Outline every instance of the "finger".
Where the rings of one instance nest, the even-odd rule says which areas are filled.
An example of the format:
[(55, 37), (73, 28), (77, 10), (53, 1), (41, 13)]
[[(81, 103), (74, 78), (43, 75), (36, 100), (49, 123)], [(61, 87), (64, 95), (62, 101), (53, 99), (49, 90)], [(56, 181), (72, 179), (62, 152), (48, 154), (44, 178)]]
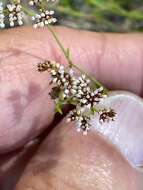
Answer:
[[(54, 115), (54, 106), (49, 96), (49, 91), (50, 91), (48, 78), (47, 73), (38, 74), (36, 65), (39, 60), (36, 56), (32, 54), (31, 49), (28, 44), (31, 44), (31, 42), (24, 44), (26, 40), (26, 36), (23, 38), (17, 39), (17, 33), (15, 37), (8, 32), (1, 33), (2, 39), (2, 44), (0, 48), (0, 53), (1, 57), (0, 62), (0, 84), (1, 82), (0, 98), (0, 152), (6, 152), (12, 150), (21, 146), (39, 134), (45, 127), (49, 126), (53, 119)], [(37, 46), (36, 40), (35, 42), (33, 37), (32, 43)], [(21, 46), (26, 49), (21, 51), (20, 47)], [(16, 45), (18, 39), (19, 46)], [(40, 53), (37, 55), (40, 56)], [(42, 47), (41, 50), (42, 53)]]
[[(141, 94), (143, 89), (142, 81), (143, 71), (143, 34), (111, 34), (99, 33), (83, 31), (79, 31), (66, 28), (55, 27), (55, 31), (65, 47), (70, 48), (72, 57), (74, 62), (79, 65), (88, 72), (93, 75), (98, 79), (111, 88), (120, 89), (126, 89), (132, 91), (136, 93)], [(25, 53), (34, 55), (35, 57), (48, 58), (56, 60), (62, 63), (66, 62), (64, 57), (61, 51), (56, 43), (47, 29), (35, 30), (31, 28), (18, 28), (1, 34), (2, 38), (2, 50), (8, 47), (13, 50), (22, 51)]]
[[(97, 118), (92, 119), (92, 133), (94, 133), (94, 128), (100, 132), (108, 138), (122, 153), (126, 159), (128, 159), (133, 166), (138, 166), (142, 164), (142, 130), (141, 119), (140, 115), (142, 115), (142, 103), (141, 99), (136, 97), (129, 93), (123, 94), (113, 92), (110, 97), (103, 102), (104, 106), (108, 106), (110, 105), (117, 111), (117, 116), (116, 121), (100, 125)], [(48, 139), (45, 143), (50, 143), (50, 145), (43, 145), (39, 153), (38, 159), (36, 155), (36, 166), (32, 166), (29, 172), (35, 173), (35, 168), (40, 167), (43, 169), (42, 164), (45, 163), (45, 167), (50, 168), (46, 165), (49, 161), (50, 165), (52, 161), (48, 158), (58, 160), (59, 158), (61, 161), (60, 151), (58, 151), (63, 149), (57, 148), (60, 143), (65, 136), (67, 136), (66, 125), (65, 120), (60, 128), (64, 132), (60, 136), (56, 137), (62, 132), (60, 131), (54, 130)], [(29, 153), (31, 154), (31, 150), (22, 155), (18, 156), (16, 153), (14, 159), (15, 162), (13, 164), (13, 158), (6, 162), (2, 156), (0, 160), (1, 162), (2, 158), (5, 163), (0, 168), (0, 186), (4, 188), (11, 187), (10, 185), (15, 185), (20, 176), (23, 171), (25, 166), (28, 162), (29, 158)], [(46, 174), (46, 181), (45, 177), (41, 183), (41, 174), (34, 175), (34, 179), (29, 176), (30, 174), (26, 172), (24, 175), (24, 180), (22, 177), (22, 182), (20, 182), (20, 188), (26, 189), (25, 184), (29, 184), (29, 180), (31, 188), (37, 186), (41, 189), (44, 185), (46, 190), (52, 182), (55, 186), (51, 188), (57, 188), (57, 181), (60, 181), (59, 176), (56, 179), (56, 184), (49, 176), (49, 172), (48, 174), (44, 172), (44, 177)], [(120, 172), (117, 180), (120, 179), (120, 175), (126, 172), (126, 168), (124, 165), (124, 159), (121, 160), (116, 158), (115, 155), (116, 150), (112, 146), (107, 144), (104, 140), (99, 137), (103, 142), (102, 145), (105, 143), (104, 147), (108, 147), (106, 151), (114, 155), (113, 160), (115, 163), (116, 167), (125, 168), (125, 171)], [(79, 141), (83, 145), (78, 145), (86, 152), (85, 146), (80, 139)], [(66, 181), (61, 181), (63, 182), (62, 187), (66, 189), (71, 187), (65, 185)], [(140, 178), (142, 175), (137, 174), (138, 181), (134, 183), (139, 183), (140, 187)], [(62, 159), (66, 158), (65, 163), (67, 160), (67, 156), (65, 156), (65, 151), (63, 151)], [(99, 151), (96, 146), (90, 144), (89, 149), (91, 150), (90, 146), (94, 146), (97, 151), (98, 155)], [(48, 157), (42, 152), (46, 150), (49, 154)], [(131, 115), (134, 114), (134, 119), (130, 122)], [(80, 138), (79, 134), (75, 134), (75, 137)], [(69, 155), (76, 151), (70, 150)], [(62, 168), (66, 165), (61, 162), (58, 164), (62, 164)], [(121, 161), (121, 166), (117, 166), (119, 165), (118, 159)], [(97, 154), (96, 160), (101, 159)], [(71, 126), (72, 130), (75, 130), (75, 126)], [(55, 150), (55, 154), (48, 149)], [(96, 145), (98, 142), (98, 138), (94, 138), (96, 139)], [(88, 135), (90, 139), (91, 130)], [(71, 136), (66, 138), (70, 138), (75, 141)], [(102, 149), (101, 143), (99, 143), (100, 148)], [(65, 144), (69, 142), (63, 140)], [(117, 185), (121, 188), (121, 183)], [(56, 140), (52, 137), (54, 134)], [(73, 158), (69, 161), (73, 163), (71, 160), (75, 160)], [(33, 162), (33, 159), (31, 163), (35, 162), (35, 157)], [(85, 137), (85, 142), (87, 142), (86, 139), (88, 137)], [(110, 178), (110, 176), (106, 176), (106, 178)], [(61, 172), (58, 168), (58, 172), (62, 173)], [(13, 178), (13, 171), (15, 172)], [(128, 180), (126, 183), (128, 187)], [(85, 158), (85, 155), (81, 155), (82, 156)], [(78, 163), (79, 161), (82, 166), (82, 164), (78, 159)], [(42, 186), (38, 186), (37, 183), (39, 184)], [(70, 143), (70, 147), (73, 145)], [(16, 161), (15, 161), (15, 157), (17, 157)], [(57, 172), (57, 166), (56, 168), (56, 174)], [(119, 172), (118, 168), (116, 172)], [(121, 157), (120, 153), (118, 156)], [(42, 163), (40, 162), (42, 158)], [(127, 166), (129, 164), (126, 162)], [(138, 186), (137, 190), (140, 188)], [(124, 181), (121, 182), (124, 184)], [(60, 140), (58, 141), (58, 137)], [(47, 159), (48, 161), (44, 161)], [(8, 165), (10, 162), (10, 166)], [(28, 181), (28, 177), (30, 178)], [(74, 175), (78, 176), (77, 174)]]
[(121, 151), (121, 152), (128, 161), (135, 167), (142, 167), (143, 165), (143, 146), (142, 148), (143, 137), (142, 132), (143, 134), (143, 122), (142, 118), (143, 114), (143, 102), (141, 98), (133, 94), (128, 92), (118, 91), (114, 91), (110, 93), (110, 96), (100, 103), (100, 108), (107, 108), (111, 107), (115, 110), (116, 114), (115, 121), (106, 123), (108, 122), (103, 123), (99, 122), (99, 118), (98, 115), (94, 115), (96, 116), (91, 119), (91, 129), (101, 134), (113, 144), (115, 145), (117, 149)]
[[(36, 30), (36, 31), (30, 28), (20, 28), (16, 29), (1, 32), (0, 63), (1, 63), (0, 72), (1, 85), (0, 98), (1, 107), (0, 112), (0, 119), (1, 123), (0, 130), (0, 150), (1, 152), (10, 150), (22, 145), (37, 135), (46, 127), (51, 123), (54, 115), (54, 106), (49, 97), (49, 90), (50, 92), (48, 77), (47, 73), (39, 74), (36, 70), (36, 63), (43, 59), (52, 59), (65, 63), (65, 60), (61, 52), (49, 33), (46, 29)], [(141, 52), (142, 48), (142, 35), (133, 34), (135, 35), (106, 35), (88, 32), (80, 32), (63, 28), (55, 28), (56, 32), (58, 32), (62, 42), (67, 47), (71, 48), (74, 62), (79, 64), (85, 70), (109, 86), (114, 87), (131, 90), (137, 93), (141, 93), (142, 61), (142, 56)], [(127, 74), (129, 68), (131, 73)], [(115, 43), (118, 46), (115, 48)], [(130, 69), (131, 66), (134, 69)]]
[(0, 156), (0, 188), (1, 190), (10, 189), (15, 189), (15, 186), (17, 182), (22, 174), (27, 164), (36, 151), (39, 145), (39, 143), (35, 141), (31, 142), (33, 143), (28, 143), (25, 147), (16, 151), (6, 154)]
[(57, 127), (53, 131), (43, 144), (42, 144), (37, 153), (32, 159), (30, 163), (28, 164), (26, 169), (17, 186), (16, 190), (23, 190), (32, 189), (43, 190), (50, 189), (48, 190), (57, 189), (68, 190), (81, 189), (88, 189), (93, 190), (98, 189), (103, 190), (108, 189), (125, 190), (129, 189), (134, 190), (141, 190), (143, 186), (142, 181), (142, 174), (133, 169), (128, 163), (111, 145), (106, 142), (99, 136), (95, 133), (92, 132), (85, 136), (77, 132), (72, 124), (65, 124), (65, 120)]

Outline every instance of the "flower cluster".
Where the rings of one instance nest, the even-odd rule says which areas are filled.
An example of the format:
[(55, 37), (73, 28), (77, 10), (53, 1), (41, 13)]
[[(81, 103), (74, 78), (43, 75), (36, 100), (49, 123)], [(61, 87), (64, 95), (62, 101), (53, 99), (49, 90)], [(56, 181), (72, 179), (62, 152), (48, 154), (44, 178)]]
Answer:
[(101, 123), (103, 123), (107, 121), (108, 123), (111, 119), (111, 121), (114, 121), (114, 117), (116, 113), (115, 112), (112, 108), (104, 109), (106, 108), (99, 110), (100, 119), (99, 117), (99, 119)]
[(34, 27), (35, 28), (39, 27), (43, 27), (50, 24), (57, 22), (57, 19), (53, 17), (54, 13), (54, 11), (42, 10), (41, 9), (39, 14), (34, 14), (36, 15), (32, 17), (32, 19), (34, 22), (33, 28)]
[(7, 16), (8, 18), (8, 19), (10, 27), (14, 27), (16, 25), (21, 25), (19, 26), (23, 25), (23, 14), (22, 7), (20, 3), (20, 0), (15, 0), (14, 2), (7, 4), (5, 8), (4, 7), (2, 2), (0, 2), (0, 28), (4, 28), (5, 27), (5, 23)]
[(7, 4), (8, 15), (9, 19), (9, 23), (12, 28), (15, 24), (15, 22), (19, 25), (21, 25), (19, 26), (23, 25), (23, 16), (22, 7), (20, 3), (20, 0), (17, 0), (16, 3)]
[(5, 27), (4, 18), (3, 5), (2, 1), (1, 3), (0, 1), (0, 28), (4, 28)]
[[(30, 0), (29, 3), (30, 6), (37, 5), (41, 4), (43, 1), (44, 0)], [(47, 2), (55, 2), (55, 0), (47, 0)]]
[(91, 91), (90, 85), (91, 81), (85, 76), (87, 75), (83, 75), (79, 77), (77, 81), (77, 89), (76, 96), (79, 100), (79, 102), (82, 107), (85, 106), (89, 108), (93, 107), (95, 105), (96, 107), (96, 104), (100, 102), (100, 100), (104, 98), (105, 96), (106, 98), (106, 94), (102, 93), (104, 92), (104, 88), (102, 86), (99, 88), (93, 91), (92, 89)]
[(85, 111), (83, 115), (83, 111), (79, 109), (75, 109), (72, 111), (70, 111), (67, 121), (68, 122), (72, 122), (70, 121), (75, 122), (76, 122), (76, 127), (78, 132), (80, 132), (82, 130), (84, 135), (86, 135), (89, 130), (91, 126), (90, 121), (91, 117), (85, 114), (87, 113)]
[(66, 70), (63, 65), (60, 65), (59, 63), (48, 61), (44, 61), (46, 62), (40, 63), (38, 65), (38, 71), (41, 72), (47, 71), (50, 73), (51, 79), (50, 83), (54, 86), (50, 94), (53, 99), (54, 99), (56, 106), (56, 110), (61, 113), (62, 113), (62, 109), (65, 104), (71, 104), (75, 106), (74, 110), (71, 111), (68, 117), (67, 122), (72, 121), (76, 122), (77, 131), (83, 131), (83, 134), (87, 134), (90, 128), (90, 122), (91, 118), (95, 113), (99, 114), (99, 121), (102, 122), (109, 122), (110, 120), (114, 120), (114, 118), (116, 114), (113, 109), (109, 108), (110, 109), (99, 109), (99, 104), (101, 100), (107, 96), (102, 86), (98, 88), (94, 86), (93, 88), (93, 83), (86, 75), (76, 76), (71, 68), (68, 67)]
[(64, 66), (59, 64), (59, 63), (47, 61), (46, 62), (39, 64), (38, 65), (38, 71), (41, 72), (48, 70), (49, 70), (51, 77), (50, 85), (51, 83), (57, 86), (59, 90), (60, 88), (61, 98), (63, 101), (66, 100), (72, 96), (73, 98), (76, 92), (75, 87), (75, 80), (73, 76), (73, 71), (74, 70), (70, 69), (67, 71), (65, 71)]
[[(49, 71), (51, 78), (50, 84), (52, 85), (52, 89), (50, 93), (51, 98), (55, 101), (55, 106), (56, 112), (62, 113), (62, 111), (65, 105), (73, 105), (74, 109), (70, 113), (66, 121), (71, 121), (76, 123), (77, 131), (82, 131), (86, 135), (89, 130), (91, 126), (90, 122), (91, 118), (95, 113), (99, 114), (99, 119), (100, 123), (105, 122), (113, 121), (116, 114), (113, 109), (109, 108), (110, 109), (99, 109), (99, 105), (102, 99), (106, 97), (107, 95), (106, 91), (100, 83), (96, 81), (91, 79), (90, 77), (85, 74), (81, 74), (81, 76), (74, 75), (73, 65), (78, 71), (82, 70), (72, 63), (72, 61), (70, 58), (70, 54), (69, 49), (65, 49), (53, 30), (49, 26), (48, 28), (51, 33), (59, 46), (63, 52), (68, 62), (69, 66), (65, 69), (63, 65), (55, 62), (47, 61), (38, 64), (38, 71), (40, 72)], [(55, 0), (27, 0), (30, 6), (35, 6), (31, 13), (29, 5), (27, 10), (26, 6), (25, 8), (25, 3), (18, 0), (9, 0), (9, 3), (4, 6), (2, 2), (0, 2), (0, 28), (4, 28), (8, 18), (8, 20), (10, 27), (14, 27), (16, 25), (22, 26), (24, 22), (23, 19), (25, 13), (30, 16), (33, 15), (32, 19), (34, 23), (33, 26), (34, 28), (43, 27), (56, 22), (58, 20), (54, 16), (54, 11), (47, 9), (49, 3), (55, 2)], [(33, 14), (33, 10), (37, 10), (37, 14)]]
[(37, 11), (38, 11), (35, 15), (28, 9), (27, 8), (25, 4), (22, 4), (20, 0), (11, 0), (10, 3), (9, 3), (4, 6), (2, 2), (0, 2), (0, 28), (5, 28), (5, 24), (8, 21), (10, 27), (14, 27), (15, 25), (19, 25), (19, 26), (23, 25), (24, 21), (24, 16), (25, 12), (28, 16), (34, 15), (32, 16), (32, 20), (34, 21), (33, 27), (34, 25), (34, 28), (47, 26), (48, 25), (56, 22), (57, 20), (54, 16), (54, 11), (50, 10), (47, 10), (47, 4), (45, 4), (51, 2), (55, 2), (55, 0), (46, 0), (48, 1), (40, 0), (32, 0), (28, 1), (30, 6), (35, 6)]
[[(45, 5), (43, 6), (44, 3), (43, 0), (31, 0), (30, 2), (29, 0), (29, 5), (34, 6), (36, 6), (38, 9), (39, 13), (36, 13), (32, 18), (32, 19), (34, 22), (34, 23), (33, 27), (35, 28), (39, 27), (43, 27), (53, 23), (56, 23), (57, 21), (57, 20), (54, 16), (54, 11), (52, 10), (47, 10)], [(47, 2), (55, 2), (55, 0), (47, 0)]]
[(29, 3), (30, 6), (37, 5), (41, 3), (42, 3), (43, 0), (30, 0)]

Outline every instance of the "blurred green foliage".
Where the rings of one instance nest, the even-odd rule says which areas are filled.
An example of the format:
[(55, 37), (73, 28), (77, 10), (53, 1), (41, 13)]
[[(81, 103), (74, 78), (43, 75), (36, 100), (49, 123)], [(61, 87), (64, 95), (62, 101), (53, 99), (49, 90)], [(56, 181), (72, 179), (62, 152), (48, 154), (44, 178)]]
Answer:
[(143, 0), (59, 0), (59, 2), (55, 8), (58, 14), (58, 17), (60, 17), (59, 22), (62, 24), (78, 28), (98, 31), (119, 32), (120, 32), (143, 31)]

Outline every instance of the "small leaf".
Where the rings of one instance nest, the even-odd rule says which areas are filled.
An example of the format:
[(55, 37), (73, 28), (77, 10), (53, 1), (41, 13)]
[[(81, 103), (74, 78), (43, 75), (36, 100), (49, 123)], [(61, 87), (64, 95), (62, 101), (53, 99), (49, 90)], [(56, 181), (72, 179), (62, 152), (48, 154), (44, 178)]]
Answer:
[(59, 98), (62, 103), (65, 102), (64, 98), (63, 94), (64, 95), (63, 91), (61, 90), (59, 94)]
[(102, 87), (96, 84), (98, 83), (92, 82), (91, 82), (91, 89), (94, 90), (98, 89), (100, 87)]
[(56, 113), (60, 113), (62, 115), (63, 114), (62, 109), (62, 104), (57, 103), (55, 109)]
[(67, 48), (67, 55), (69, 59), (70, 57), (70, 50), (71, 49)]
[(97, 111), (97, 110), (94, 105), (92, 108), (91, 106), (91, 110), (90, 108), (92, 114), (94, 115)]
[(77, 105), (78, 101), (75, 99), (72, 98), (74, 97), (70, 97), (67, 101), (67, 103), (73, 105)]

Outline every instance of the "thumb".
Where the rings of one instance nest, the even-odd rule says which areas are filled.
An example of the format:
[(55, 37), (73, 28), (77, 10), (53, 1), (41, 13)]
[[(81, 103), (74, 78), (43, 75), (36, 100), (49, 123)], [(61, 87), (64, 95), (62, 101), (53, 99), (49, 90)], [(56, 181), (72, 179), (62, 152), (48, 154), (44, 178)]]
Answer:
[(113, 144), (116, 146), (116, 147), (131, 164), (136, 167), (142, 167), (143, 165), (143, 146), (142, 148), (143, 137), (142, 132), (143, 134), (143, 122), (142, 118), (143, 114), (143, 102), (141, 98), (133, 94), (128, 92), (119, 91), (115, 91), (110, 93), (110, 96), (103, 101), (102, 100), (101, 106), (108, 107), (112, 106), (111, 107), (116, 111), (117, 115), (114, 122), (110, 122), (105, 124), (103, 123), (102, 125), (99, 121), (99, 118), (95, 117), (91, 120), (92, 127), (93, 131), (99, 132), (101, 134)]

